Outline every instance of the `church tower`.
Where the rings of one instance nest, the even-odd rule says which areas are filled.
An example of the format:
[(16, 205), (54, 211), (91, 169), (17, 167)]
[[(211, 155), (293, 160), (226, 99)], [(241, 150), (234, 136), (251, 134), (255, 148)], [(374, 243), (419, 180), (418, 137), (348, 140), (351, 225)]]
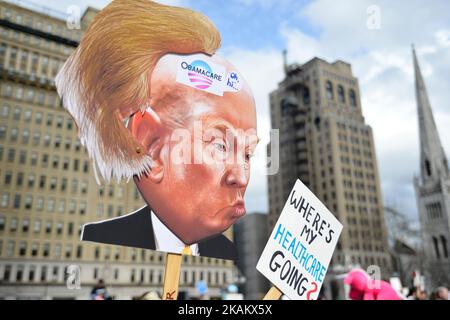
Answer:
[(418, 62), (414, 46), (412, 50), (415, 78), (415, 85), (420, 141), (420, 177), (414, 177), (414, 183), (421, 227), (425, 258), (425, 271), (427, 286), (431, 289), (440, 285), (450, 285), (450, 262), (449, 251), (450, 229), (450, 174), (447, 159), (439, 137), (425, 85)]

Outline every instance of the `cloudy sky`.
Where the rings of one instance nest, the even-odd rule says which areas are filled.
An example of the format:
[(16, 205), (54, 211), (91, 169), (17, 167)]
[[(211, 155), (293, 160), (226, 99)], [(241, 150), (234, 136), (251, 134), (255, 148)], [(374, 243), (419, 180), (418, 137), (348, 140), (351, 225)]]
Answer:
[[(303, 63), (316, 56), (332, 61), (342, 59), (352, 64), (353, 72), (360, 82), (363, 112), (367, 123), (373, 127), (384, 202), (395, 207), (413, 219), (417, 219), (416, 202), (412, 182), (413, 175), (419, 172), (419, 156), (418, 131), (411, 52), (411, 43), (415, 44), (444, 149), (450, 154), (450, 2), (446, 0), (427, 1), (423, 0), (341, 0), (229, 0), (225, 2), (205, 0), (172, 0), (159, 2), (192, 8), (205, 14), (213, 21), (221, 33), (223, 42), (220, 52), (234, 63), (242, 72), (252, 86), (258, 107), (258, 130), (262, 140), (257, 156), (253, 160), (252, 178), (246, 195), (248, 211), (267, 211), (266, 180), (262, 164), (269, 135), (270, 124), (268, 102), (268, 94), (283, 77), (281, 51), (287, 48), (289, 62)], [(83, 11), (89, 5), (100, 8), (110, 2), (103, 0), (28, 0), (64, 12), (71, 4), (79, 5)]]

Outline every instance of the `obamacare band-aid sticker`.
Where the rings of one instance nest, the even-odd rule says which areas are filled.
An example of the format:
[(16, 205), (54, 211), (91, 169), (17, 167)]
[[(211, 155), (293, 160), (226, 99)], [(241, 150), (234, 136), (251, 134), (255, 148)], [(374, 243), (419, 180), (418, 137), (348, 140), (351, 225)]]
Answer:
[(209, 61), (205, 61), (204, 56), (205, 55), (198, 54), (194, 55), (180, 57), (177, 68), (177, 74), (176, 81), (194, 88), (214, 94), (222, 97), (224, 92), (236, 92), (240, 90), (242, 86), (242, 81), (238, 72), (234, 71), (227, 73), (224, 66)]

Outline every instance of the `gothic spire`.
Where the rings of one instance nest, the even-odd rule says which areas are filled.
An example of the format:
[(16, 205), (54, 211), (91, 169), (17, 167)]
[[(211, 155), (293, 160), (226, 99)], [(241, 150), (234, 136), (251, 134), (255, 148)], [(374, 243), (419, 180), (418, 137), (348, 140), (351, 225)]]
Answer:
[(420, 148), (421, 173), (422, 181), (435, 180), (442, 176), (447, 176), (449, 171), (448, 166), (447, 159), (441, 143), (433, 115), (427, 92), (425, 85), (418, 62), (415, 50), (413, 45), (412, 50), (415, 78), (415, 88), (419, 122)]

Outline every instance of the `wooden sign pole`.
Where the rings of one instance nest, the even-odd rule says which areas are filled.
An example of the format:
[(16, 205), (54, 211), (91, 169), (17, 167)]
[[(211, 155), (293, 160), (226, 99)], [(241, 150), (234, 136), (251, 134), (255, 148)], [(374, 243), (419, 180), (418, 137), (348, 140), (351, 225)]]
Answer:
[(182, 255), (180, 254), (168, 253), (166, 257), (166, 263), (164, 279), (164, 286), (162, 300), (177, 300), (179, 283), (180, 273), (181, 267)]
[(278, 300), (281, 298), (282, 294), (282, 292), (277, 288), (278, 287), (272, 286), (264, 297), (263, 300)]

